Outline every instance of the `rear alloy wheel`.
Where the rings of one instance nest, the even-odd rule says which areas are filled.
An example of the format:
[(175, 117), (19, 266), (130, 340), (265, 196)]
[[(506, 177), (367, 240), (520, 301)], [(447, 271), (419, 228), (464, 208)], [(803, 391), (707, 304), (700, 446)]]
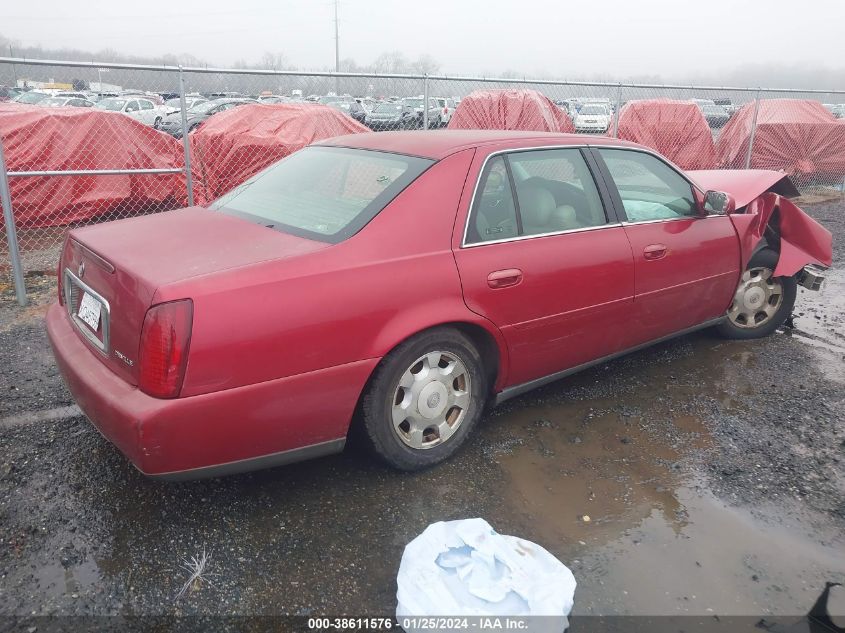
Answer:
[(366, 436), (373, 451), (389, 464), (401, 470), (415, 470), (431, 466), (449, 457), (460, 447), (481, 415), (486, 392), (486, 383), (480, 356), (470, 340), (461, 333), (450, 328), (438, 328), (409, 339), (386, 356), (378, 367), (362, 400), (361, 415)]
[(774, 277), (773, 272), (777, 264), (778, 256), (773, 250), (762, 250), (754, 256), (742, 276), (731, 304), (726, 314), (726, 320), (717, 328), (724, 337), (735, 339), (748, 339), (765, 337), (772, 333), (785, 322), (792, 310), (797, 292), (797, 283), (793, 277)]

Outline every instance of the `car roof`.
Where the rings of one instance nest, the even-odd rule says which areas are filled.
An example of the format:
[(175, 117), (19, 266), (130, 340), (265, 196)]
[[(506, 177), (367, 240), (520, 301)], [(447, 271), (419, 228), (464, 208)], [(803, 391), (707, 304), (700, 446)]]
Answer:
[(502, 143), (506, 144), (515, 141), (524, 141), (527, 147), (549, 145), (608, 145), (640, 147), (640, 145), (619, 139), (601, 136), (538, 132), (489, 130), (448, 130), (426, 131), (371, 132), (341, 136), (321, 141), (317, 145), (366, 149), (417, 156), (437, 160), (464, 149)]

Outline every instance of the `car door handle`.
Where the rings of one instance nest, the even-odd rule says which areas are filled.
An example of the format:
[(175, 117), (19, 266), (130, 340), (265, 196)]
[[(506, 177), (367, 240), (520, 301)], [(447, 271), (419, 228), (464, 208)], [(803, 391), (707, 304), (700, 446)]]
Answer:
[(653, 245), (646, 246), (643, 252), (644, 258), (647, 260), (655, 260), (663, 258), (667, 253), (667, 249), (666, 245), (660, 244), (651, 244)]
[(523, 275), (522, 271), (515, 268), (505, 269), (492, 272), (488, 275), (487, 280), (488, 286), (494, 289), (498, 289), (517, 285), (522, 281)]

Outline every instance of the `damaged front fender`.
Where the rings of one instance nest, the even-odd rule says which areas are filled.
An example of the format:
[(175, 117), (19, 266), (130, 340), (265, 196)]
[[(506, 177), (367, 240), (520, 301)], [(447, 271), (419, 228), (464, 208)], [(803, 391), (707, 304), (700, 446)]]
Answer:
[(734, 197), (738, 211), (730, 215), (740, 240), (743, 271), (761, 244), (767, 244), (780, 252), (778, 264), (774, 272), (775, 276), (794, 276), (805, 266), (812, 264), (828, 267), (832, 264), (832, 234), (787, 198), (798, 196), (799, 192), (788, 176), (780, 172), (764, 170), (703, 170), (688, 172), (704, 191), (710, 190), (723, 191)]
[(793, 276), (805, 266), (812, 264), (828, 267), (832, 264), (832, 234), (789, 200), (773, 192), (766, 192), (751, 201), (745, 208), (744, 213), (735, 213), (730, 216), (739, 236), (742, 256), (742, 269), (746, 268), (759, 243), (766, 237), (768, 228), (772, 233), (772, 238), (778, 242), (779, 257), (777, 266), (774, 272), (774, 276)]

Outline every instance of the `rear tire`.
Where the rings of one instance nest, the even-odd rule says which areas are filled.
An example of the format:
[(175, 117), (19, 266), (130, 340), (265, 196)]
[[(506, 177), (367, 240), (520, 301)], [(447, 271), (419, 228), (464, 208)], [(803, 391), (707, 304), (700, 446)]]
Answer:
[(477, 423), (484, 409), (487, 392), (487, 379), (479, 352), (468, 338), (454, 328), (440, 327), (419, 334), (402, 343), (385, 357), (376, 369), (361, 401), (360, 417), (365, 443), (381, 459), (398, 470), (413, 471), (430, 467), (448, 458), (460, 448)]
[(775, 250), (763, 249), (753, 256), (741, 278), (734, 299), (726, 314), (726, 320), (716, 328), (718, 333), (727, 339), (744, 340), (760, 338), (770, 335), (787, 320), (792, 311), (797, 293), (797, 283), (794, 277), (772, 277), (773, 272), (777, 265), (779, 257)]

